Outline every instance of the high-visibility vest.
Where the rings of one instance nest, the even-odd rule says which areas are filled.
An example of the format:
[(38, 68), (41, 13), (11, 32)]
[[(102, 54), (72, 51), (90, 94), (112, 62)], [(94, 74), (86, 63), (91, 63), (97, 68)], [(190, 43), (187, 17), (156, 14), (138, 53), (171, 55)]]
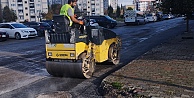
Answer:
[(68, 9), (71, 8), (74, 14), (74, 9), (68, 4), (64, 4), (66, 5), (63, 5), (60, 11), (60, 15), (64, 15), (67, 16), (70, 22), (70, 25), (68, 26), (72, 26), (73, 23), (70, 17), (67, 13)]

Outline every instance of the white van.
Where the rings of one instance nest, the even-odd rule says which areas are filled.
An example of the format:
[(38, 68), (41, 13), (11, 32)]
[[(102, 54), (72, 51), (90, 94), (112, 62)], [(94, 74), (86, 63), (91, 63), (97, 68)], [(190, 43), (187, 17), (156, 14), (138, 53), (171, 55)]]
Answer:
[(130, 10), (126, 10), (124, 14), (124, 20), (125, 24), (128, 24), (126, 25), (133, 23), (137, 24), (137, 25), (141, 24), (145, 24), (146, 23), (145, 19), (144, 14), (139, 12), (140, 11)]

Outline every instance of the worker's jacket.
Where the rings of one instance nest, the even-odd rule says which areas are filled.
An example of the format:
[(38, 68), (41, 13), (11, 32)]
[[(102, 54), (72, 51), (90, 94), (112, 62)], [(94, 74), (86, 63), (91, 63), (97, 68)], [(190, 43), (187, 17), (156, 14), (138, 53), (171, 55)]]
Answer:
[(60, 11), (60, 15), (64, 15), (67, 16), (70, 22), (69, 26), (72, 26), (73, 23), (69, 15), (68, 14), (68, 10), (69, 8), (72, 9), (73, 12), (71, 13), (74, 13), (74, 9), (68, 4), (64, 4), (66, 5), (63, 5)]

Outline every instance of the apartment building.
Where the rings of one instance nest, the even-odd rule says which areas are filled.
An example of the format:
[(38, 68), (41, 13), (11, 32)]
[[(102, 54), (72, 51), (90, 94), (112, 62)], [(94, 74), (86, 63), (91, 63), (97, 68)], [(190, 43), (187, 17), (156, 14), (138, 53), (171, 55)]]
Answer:
[(48, 1), (46, 0), (1, 0), (2, 9), (6, 6), (7, 6), (11, 9), (13, 9), (17, 16), (18, 17), (17, 22), (24, 22), (25, 20), (32, 21), (40, 21), (41, 15), (41, 13), (48, 13)]
[(59, 4), (63, 5), (67, 3), (69, 1), (67, 0), (48, 0), (48, 4), (50, 5), (55, 4)]
[(138, 8), (137, 10), (142, 11), (153, 11), (154, 9), (153, 2), (156, 2), (156, 0), (137, 0), (138, 2), (137, 1), (138, 5), (137, 9)]
[(118, 0), (104, 0), (104, 9), (106, 9), (107, 10), (110, 5), (112, 7), (115, 12), (117, 8), (118, 5), (119, 7), (118, 3)]
[(92, 15), (104, 15), (104, 11), (103, 0), (78, 0), (78, 4), (77, 2), (78, 6), (78, 9), (79, 7), (80, 11), (87, 12), (87, 14)]

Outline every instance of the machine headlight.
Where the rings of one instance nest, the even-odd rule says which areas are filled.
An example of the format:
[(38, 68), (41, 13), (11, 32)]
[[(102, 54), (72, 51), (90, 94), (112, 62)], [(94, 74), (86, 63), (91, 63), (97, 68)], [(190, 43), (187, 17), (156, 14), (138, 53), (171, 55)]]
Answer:
[(52, 52), (48, 52), (48, 56), (52, 56)]
[(28, 31), (22, 30), (22, 33), (30, 33)]
[(74, 57), (76, 55), (74, 53), (70, 53), (70, 57)]

